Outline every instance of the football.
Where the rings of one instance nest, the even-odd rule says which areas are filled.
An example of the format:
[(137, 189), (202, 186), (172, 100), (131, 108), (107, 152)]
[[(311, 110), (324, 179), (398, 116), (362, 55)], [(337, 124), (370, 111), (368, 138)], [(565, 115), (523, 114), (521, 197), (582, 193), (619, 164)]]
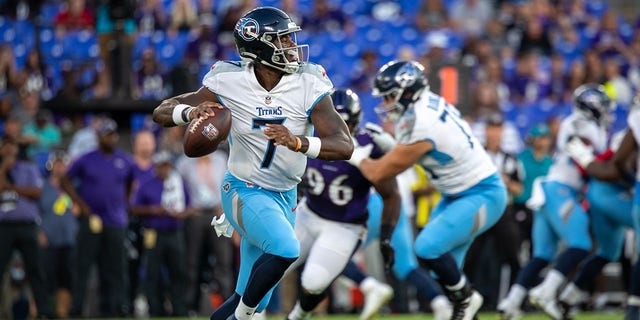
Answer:
[(216, 109), (214, 109), (215, 116), (206, 118), (200, 117), (190, 122), (185, 133), (183, 143), (184, 154), (190, 157), (200, 157), (206, 155), (215, 151), (220, 143), (227, 139), (231, 126), (231, 112), (228, 108)]

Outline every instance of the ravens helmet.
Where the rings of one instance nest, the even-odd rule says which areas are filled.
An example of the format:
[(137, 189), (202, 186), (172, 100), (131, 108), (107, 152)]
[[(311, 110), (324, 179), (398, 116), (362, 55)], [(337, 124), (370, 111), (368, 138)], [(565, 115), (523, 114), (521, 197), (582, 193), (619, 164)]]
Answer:
[(292, 21), (288, 14), (279, 9), (272, 7), (258, 7), (243, 15), (236, 24), (233, 32), (236, 45), (239, 55), (243, 58), (251, 60), (288, 73), (295, 73), (299, 68), (301, 62), (306, 62), (308, 55), (308, 45), (297, 45), (295, 33), (302, 30), (296, 23)]
[(424, 73), (425, 69), (420, 63), (413, 61), (400, 61), (396, 60), (388, 63), (381, 67), (375, 77), (372, 95), (376, 97), (381, 97), (385, 100), (382, 106), (375, 109), (379, 116), (395, 122), (414, 102), (418, 100), (423, 91), (429, 87), (427, 78)]
[(615, 105), (605, 91), (604, 86), (597, 84), (585, 84), (575, 89), (574, 94), (574, 111), (582, 115), (586, 118), (593, 121), (602, 126), (609, 126), (613, 120), (610, 112), (615, 109)]
[(352, 124), (354, 128), (357, 128), (362, 119), (363, 116), (359, 98), (357, 94), (350, 89), (346, 89), (338, 88), (340, 89), (335, 89), (331, 95), (335, 109), (340, 115), (347, 124)]

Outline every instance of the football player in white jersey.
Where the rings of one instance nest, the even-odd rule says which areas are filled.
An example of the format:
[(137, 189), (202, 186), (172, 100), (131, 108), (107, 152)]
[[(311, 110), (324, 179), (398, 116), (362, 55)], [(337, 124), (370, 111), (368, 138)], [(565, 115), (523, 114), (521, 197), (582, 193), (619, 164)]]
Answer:
[[(634, 230), (638, 241), (636, 247), (640, 253), (640, 193), (637, 191), (640, 190), (640, 158), (638, 151), (640, 150), (640, 94), (634, 99), (634, 103), (627, 118), (628, 130), (614, 155), (612, 160), (605, 162), (599, 161), (595, 161), (594, 152), (594, 148), (577, 139), (572, 139), (567, 145), (567, 154), (585, 169), (586, 173), (595, 178), (605, 180), (614, 180), (619, 179), (628, 173), (628, 160), (636, 160), (636, 170), (635, 193), (633, 198), (632, 217)], [(638, 259), (633, 267), (631, 274), (631, 284), (629, 291), (625, 316), (624, 320), (635, 320), (640, 319), (640, 259)]]
[(507, 199), (506, 188), (496, 168), (482, 146), (472, 134), (467, 122), (461, 118), (458, 110), (436, 94), (430, 92), (423, 66), (414, 61), (392, 61), (381, 68), (375, 76), (373, 94), (384, 99), (383, 105), (377, 109), (389, 120), (396, 122), (396, 137), (398, 144), (381, 158), (375, 160), (368, 157), (372, 149), (371, 145), (356, 148), (349, 161), (360, 168), (365, 177), (371, 181), (376, 182), (398, 174), (415, 164), (422, 166), (429, 174), (432, 182), (442, 195), (442, 199), (431, 214), (431, 218), (415, 240), (415, 253), (438, 277), (453, 305), (452, 319), (472, 320), (482, 304), (483, 298), (477, 291), (473, 290), (461, 270), (465, 253), (475, 238), (495, 224), (504, 212)]
[[(597, 153), (603, 153), (607, 147), (607, 129), (611, 121), (610, 112), (615, 107), (601, 85), (593, 84), (585, 84), (574, 90), (574, 108), (572, 113), (561, 122), (556, 142), (558, 150), (548, 174), (541, 186), (543, 203), (538, 204), (534, 216), (532, 235), (533, 257), (519, 273), (515, 284), (511, 287), (507, 297), (500, 302), (498, 309), (506, 319), (515, 319), (520, 317), (520, 307), (529, 289), (529, 300), (554, 319), (562, 319), (564, 316), (556, 300), (558, 290), (564, 283), (568, 274), (589, 254), (592, 244), (589, 234), (589, 220), (588, 215), (579, 202), (578, 197), (586, 182), (580, 168), (567, 154), (566, 147), (570, 139), (579, 139), (587, 141)], [(555, 258), (554, 267), (547, 273), (543, 282), (533, 288), (539, 274)], [(566, 242), (567, 249), (556, 257), (559, 240)], [(535, 191), (532, 198), (536, 198)]]
[[(305, 61), (308, 46), (296, 44), (295, 34), (302, 29), (284, 12), (272, 7), (260, 7), (246, 13), (235, 25), (234, 37), (238, 51), (243, 61), (220, 61), (215, 63), (203, 80), (199, 90), (164, 100), (153, 112), (154, 121), (164, 126), (184, 125), (195, 118), (213, 116), (216, 108), (227, 107), (232, 112), (232, 124), (228, 139), (230, 147), (229, 163), (222, 187), (222, 207), (231, 226), (242, 236), (240, 269), (235, 294), (211, 315), (212, 320), (224, 320), (231, 318), (248, 320), (267, 305), (273, 289), (285, 271), (299, 257), (300, 247), (293, 228), (297, 197), (296, 188), (306, 167), (306, 157), (334, 160), (347, 160), (352, 153), (353, 144), (346, 125), (334, 108), (330, 95), (333, 86), (322, 67)], [(314, 126), (318, 137), (312, 135)]]

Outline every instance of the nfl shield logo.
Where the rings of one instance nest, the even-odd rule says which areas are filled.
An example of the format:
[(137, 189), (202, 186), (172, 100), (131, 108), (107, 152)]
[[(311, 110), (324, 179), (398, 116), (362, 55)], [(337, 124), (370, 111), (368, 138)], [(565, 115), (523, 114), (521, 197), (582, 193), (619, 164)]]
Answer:
[(210, 140), (214, 140), (218, 135), (218, 131), (216, 127), (212, 124), (210, 123), (203, 129), (202, 133), (206, 138)]
[(266, 96), (268, 97), (265, 97), (265, 102), (267, 105), (271, 104), (271, 102), (272, 98), (270, 96)]

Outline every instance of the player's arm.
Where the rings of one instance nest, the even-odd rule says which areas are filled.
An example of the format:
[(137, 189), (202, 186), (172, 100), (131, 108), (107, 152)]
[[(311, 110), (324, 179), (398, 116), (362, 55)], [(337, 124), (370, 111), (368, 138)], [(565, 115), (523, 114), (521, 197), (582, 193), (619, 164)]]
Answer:
[(267, 124), (263, 131), (268, 140), (273, 140), (276, 146), (285, 146), (292, 151), (304, 153), (307, 157), (316, 158), (324, 160), (348, 160), (351, 156), (354, 146), (346, 124), (340, 116), (335, 110), (330, 96), (327, 95), (321, 98), (313, 108), (309, 117), (314, 126), (318, 136), (295, 136), (284, 126), (280, 124)]
[(585, 171), (591, 176), (597, 179), (605, 181), (615, 181), (623, 177), (626, 172), (626, 165), (629, 158), (637, 148), (637, 144), (631, 130), (627, 130), (627, 131), (618, 149), (614, 154), (612, 159), (608, 161), (593, 161), (586, 166)]
[(355, 159), (355, 164), (353, 158), (359, 157), (358, 153), (363, 147), (358, 148), (354, 152), (354, 156), (350, 162), (359, 167), (364, 176), (375, 185), (386, 179), (393, 177), (409, 168), (413, 165), (425, 154), (433, 149), (433, 144), (429, 141), (420, 141), (412, 144), (398, 144), (382, 157), (378, 159), (372, 159), (368, 158), (368, 154), (362, 159)]
[[(324, 160), (346, 160), (350, 158), (354, 148), (352, 140), (345, 122), (335, 110), (330, 96), (325, 96), (317, 102), (310, 115), (310, 118), (319, 136), (320, 149), (317, 158)], [(313, 141), (314, 137), (299, 137), (301, 142), (300, 151), (306, 154), (318, 147), (317, 141)]]
[(153, 121), (165, 127), (171, 127), (179, 125), (183, 125), (199, 117), (210, 116), (214, 115), (214, 108), (223, 108), (219, 102), (215, 93), (203, 86), (199, 90), (172, 97), (162, 101), (159, 106), (154, 109), (153, 114)]
[[(390, 238), (392, 230), (394, 229), (399, 216), (401, 205), (401, 197), (398, 188), (397, 182), (395, 177), (391, 177), (383, 180), (373, 185), (376, 190), (380, 195), (383, 201), (383, 207), (381, 219), (381, 229), (388, 229), (389, 231), (386, 238)], [(385, 238), (381, 231), (381, 238)]]

